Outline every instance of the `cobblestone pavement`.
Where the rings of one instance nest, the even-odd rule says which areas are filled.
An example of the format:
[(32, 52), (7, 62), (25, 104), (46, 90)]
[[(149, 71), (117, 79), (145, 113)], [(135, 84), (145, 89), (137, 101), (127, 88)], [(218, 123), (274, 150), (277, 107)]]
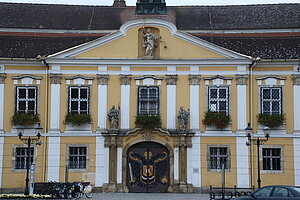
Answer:
[[(171, 193), (173, 194), (167, 193), (159, 193), (161, 194), (153, 193), (94, 193), (93, 198), (92, 196), (91, 200), (209, 200), (209, 195), (207, 194), (177, 194)], [(87, 200), (86, 196), (81, 198), (83, 200)]]

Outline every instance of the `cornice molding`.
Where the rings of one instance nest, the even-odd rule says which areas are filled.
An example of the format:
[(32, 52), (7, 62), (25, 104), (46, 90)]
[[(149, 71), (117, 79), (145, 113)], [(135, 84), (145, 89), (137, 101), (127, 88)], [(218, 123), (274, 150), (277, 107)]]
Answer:
[(148, 78), (150, 78), (156, 80), (163, 80), (163, 78), (162, 77), (158, 77), (153, 75), (145, 75), (143, 76), (136, 77), (133, 79), (138, 80), (142, 80)]
[(256, 80), (264, 80), (270, 78), (274, 78), (280, 80), (286, 80), (287, 78), (283, 76), (273, 75), (264, 75), (266, 76), (256, 77)]
[(41, 76), (37, 76), (29, 74), (24, 74), (22, 75), (12, 76), (13, 81), (14, 80), (17, 80), (25, 78), (29, 78), (37, 80), (42, 80), (43, 77)]
[(225, 77), (220, 75), (216, 75), (216, 76), (209, 77), (205, 77), (202, 79), (207, 80), (221, 79), (224, 80), (231, 80), (234, 78), (230, 77)]
[(65, 76), (64, 79), (67, 80), (81, 79), (88, 80), (93, 80), (94, 78), (95, 77), (91, 77), (80, 75), (76, 75), (74, 76)]

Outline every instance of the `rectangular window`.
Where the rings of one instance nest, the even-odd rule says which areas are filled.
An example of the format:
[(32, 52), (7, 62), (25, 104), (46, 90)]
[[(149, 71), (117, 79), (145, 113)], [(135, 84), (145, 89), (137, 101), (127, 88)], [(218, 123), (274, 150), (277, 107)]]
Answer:
[(144, 114), (157, 115), (159, 114), (159, 88), (157, 87), (139, 87), (138, 90), (138, 114), (140, 115)]
[(262, 149), (263, 161), (263, 170), (281, 170), (281, 148), (264, 148)]
[[(27, 152), (27, 148), (25, 147), (18, 147), (14, 150), (16, 151), (15, 154), (15, 169), (26, 169), (27, 155), (28, 155)], [(34, 153), (34, 149), (32, 146), (30, 149), (30, 164), (33, 163)]]
[(228, 148), (226, 147), (211, 147), (209, 148), (210, 154), (210, 166), (209, 164), (210, 169), (222, 169), (222, 165), (224, 164), (225, 169), (228, 169)]
[(16, 110), (18, 112), (24, 112), (29, 113), (36, 114), (37, 110), (37, 88), (35, 87), (17, 87), (16, 90), (16, 103), (17, 101)]
[(229, 114), (229, 87), (209, 87), (208, 90), (208, 104), (209, 111), (216, 112), (224, 112), (227, 114)]
[(74, 113), (88, 113), (89, 111), (89, 87), (70, 87), (69, 90), (69, 112)]
[(69, 169), (86, 169), (87, 167), (87, 147), (69, 147)]
[(262, 87), (261, 90), (261, 113), (272, 114), (272, 113), (277, 114), (281, 114), (282, 110), (282, 88), (266, 88)]

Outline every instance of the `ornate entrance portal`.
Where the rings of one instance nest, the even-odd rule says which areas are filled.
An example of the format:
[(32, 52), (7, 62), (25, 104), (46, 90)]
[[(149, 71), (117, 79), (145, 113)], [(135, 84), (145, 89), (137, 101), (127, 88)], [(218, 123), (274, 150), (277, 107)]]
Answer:
[(141, 142), (130, 147), (127, 152), (126, 179), (126, 184), (130, 192), (137, 193), (162, 193), (167, 192), (168, 188), (170, 184), (170, 161), (169, 150), (164, 146), (160, 144), (153, 142)]

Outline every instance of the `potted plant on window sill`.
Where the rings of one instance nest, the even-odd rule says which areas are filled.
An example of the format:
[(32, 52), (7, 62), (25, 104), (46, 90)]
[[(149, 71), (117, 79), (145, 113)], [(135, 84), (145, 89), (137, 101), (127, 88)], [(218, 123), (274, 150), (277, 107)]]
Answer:
[(136, 120), (135, 121), (136, 127), (145, 129), (149, 129), (160, 128), (161, 126), (161, 120), (160, 115), (153, 115), (147, 114), (144, 114), (136, 116)]
[(284, 114), (268, 113), (261, 113), (257, 115), (257, 119), (259, 124), (264, 126), (268, 126), (271, 129), (277, 129), (283, 126), (281, 125), (284, 125), (285, 117), (285, 115)]
[(205, 111), (205, 116), (202, 122), (208, 127), (213, 127), (210, 129), (214, 130), (213, 129), (221, 130), (226, 128), (230, 125), (231, 121), (230, 115), (225, 113), (226, 112), (217, 112), (207, 111), (206, 113)]
[(71, 131), (86, 131), (91, 130), (92, 126), (92, 119), (90, 114), (86, 113), (67, 113), (65, 117), (64, 123), (66, 124), (66, 130)]
[(12, 127), (13, 126), (17, 126), (22, 125), (28, 128), (33, 128), (36, 123), (40, 121), (39, 114), (30, 113), (22, 112), (15, 112), (12, 117), (11, 120)]

